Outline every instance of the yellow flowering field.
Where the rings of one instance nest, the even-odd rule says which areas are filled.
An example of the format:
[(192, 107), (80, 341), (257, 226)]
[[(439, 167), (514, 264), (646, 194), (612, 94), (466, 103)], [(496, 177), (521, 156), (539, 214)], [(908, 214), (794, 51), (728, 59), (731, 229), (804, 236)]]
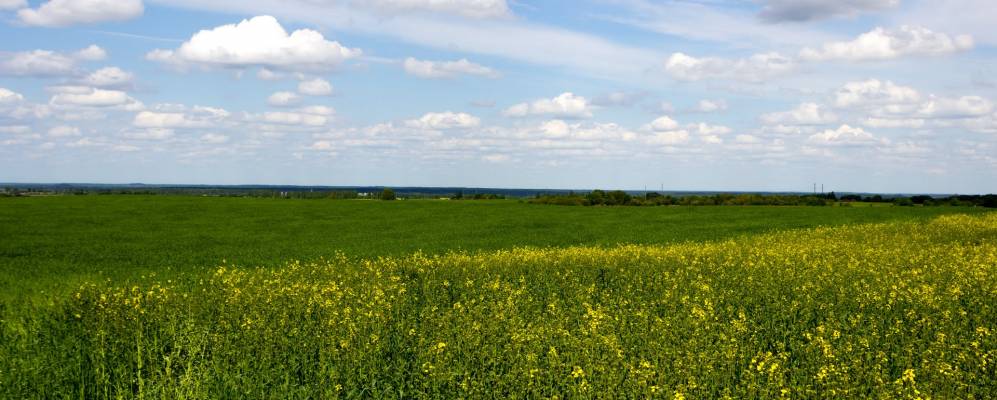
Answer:
[(899, 222), (787, 231), (716, 242), (653, 246), (526, 248), (489, 252), (356, 260), (341, 255), (310, 263), (291, 262), (276, 270), (224, 265), (205, 275), (148, 276), (143, 282), (87, 284), (39, 320), (8, 325), (3, 334), (6, 367), (0, 374), (0, 393), (45, 397), (241, 398), (662, 398), (673, 399), (768, 398), (993, 399), (997, 386), (997, 214), (942, 216), (926, 222)]

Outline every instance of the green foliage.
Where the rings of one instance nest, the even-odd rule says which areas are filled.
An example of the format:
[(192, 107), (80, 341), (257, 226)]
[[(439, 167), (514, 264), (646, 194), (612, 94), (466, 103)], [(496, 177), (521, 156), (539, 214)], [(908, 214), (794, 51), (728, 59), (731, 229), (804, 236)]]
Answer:
[(827, 205), (828, 201), (837, 198), (833, 192), (826, 195), (772, 195), (750, 194), (720, 194), (704, 196), (694, 195), (676, 197), (653, 192), (649, 192), (640, 197), (634, 197), (620, 190), (607, 192), (597, 189), (583, 196), (573, 193), (554, 195), (538, 195), (528, 201), (533, 204), (603, 206), (657, 206), (672, 205), (695, 206), (720, 206), (770, 205), (787, 206), (791, 205), (822, 206)]
[(85, 283), (21, 319), (5, 320), (0, 335), (0, 398), (87, 398), (491, 398), (497, 393), (509, 398), (990, 398), (997, 390), (994, 362), (997, 352), (997, 213), (978, 216), (945, 216), (930, 220), (794, 230), (705, 243), (603, 247), (537, 248), (355, 260), (342, 255), (304, 263), (290, 261), (279, 268), (242, 268), (226, 265), (207, 271), (151, 275), (136, 280)]
[(388, 200), (386, 201), (396, 200), (396, 196), (394, 190), (390, 188), (384, 188), (380, 194), (379, 198), (382, 200)]

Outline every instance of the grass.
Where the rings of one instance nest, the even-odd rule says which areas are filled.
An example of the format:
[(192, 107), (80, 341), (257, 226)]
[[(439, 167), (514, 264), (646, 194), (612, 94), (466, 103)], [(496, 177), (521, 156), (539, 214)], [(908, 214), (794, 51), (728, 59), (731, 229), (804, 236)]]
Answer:
[(84, 280), (127, 279), (154, 272), (211, 269), (223, 260), (243, 266), (277, 266), (290, 259), (311, 260), (341, 252), (356, 257), (400, 256), (417, 251), (438, 255), (451, 250), (494, 250), (520, 246), (614, 245), (622, 243), (649, 244), (716, 240), (773, 230), (907, 219), (923, 219), (946, 213), (974, 213), (982, 209), (952, 208), (736, 207), (564, 207), (531, 205), (513, 201), (340, 201), (168, 196), (68, 196), (36, 198), (0, 198), (0, 301), (20, 301), (25, 298), (45, 300)]
[[(51, 306), (3, 325), (0, 336), (0, 397), (167, 398), (740, 398), (990, 398), (997, 387), (997, 214), (906, 219), (920, 210), (892, 215), (898, 221), (764, 233), (702, 243), (518, 249), (356, 260), (345, 255), (273, 268), (214, 267), (209, 270), (165, 271), (128, 282), (85, 282)], [(485, 215), (497, 209), (565, 216), (581, 208), (529, 208), (514, 203), (441, 205), (435, 203), (330, 205), (301, 202), (288, 207), (440, 211)], [(668, 215), (708, 215), (713, 229), (728, 229), (738, 211), (790, 224), (794, 216), (855, 217), (833, 209), (736, 209), (658, 210)], [(591, 211), (630, 221), (656, 214), (629, 208)], [(695, 225), (681, 225), (676, 229), (712, 239)], [(493, 241), (522, 230), (495, 232)], [(677, 236), (662, 235), (661, 242), (683, 241)], [(573, 240), (562, 227), (560, 240)], [(228, 201), (227, 205), (265, 204)]]

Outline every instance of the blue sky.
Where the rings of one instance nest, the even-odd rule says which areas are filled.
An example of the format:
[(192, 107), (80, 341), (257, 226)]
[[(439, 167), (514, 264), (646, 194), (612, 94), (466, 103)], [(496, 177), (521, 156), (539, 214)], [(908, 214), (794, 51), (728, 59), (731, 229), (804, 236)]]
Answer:
[(591, 0), (569, 1), (477, 0), (258, 0), (205, 2), (189, 0), (0, 0), (0, 181), (25, 182), (384, 185), (594, 188), (697, 190), (807, 190), (815, 182), (838, 191), (997, 193), (997, 30), (997, 4), (988, 0), (792, 0)]

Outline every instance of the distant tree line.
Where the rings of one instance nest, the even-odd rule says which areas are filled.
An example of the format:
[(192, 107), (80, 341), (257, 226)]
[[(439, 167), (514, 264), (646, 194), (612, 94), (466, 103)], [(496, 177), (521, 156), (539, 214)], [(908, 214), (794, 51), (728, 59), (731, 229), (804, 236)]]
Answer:
[(928, 206), (977, 206), (997, 208), (997, 195), (963, 195), (938, 198), (923, 195), (908, 197), (901, 196), (885, 198), (881, 195), (875, 195), (864, 197), (857, 195), (847, 195), (839, 197), (833, 192), (822, 194), (788, 195), (778, 194), (725, 194), (680, 196), (664, 195), (654, 192), (648, 192), (641, 195), (634, 195), (618, 190), (612, 191), (594, 190), (586, 194), (570, 192), (566, 194), (539, 194), (528, 200), (532, 204), (541, 204), (577, 206), (664, 206), (669, 205), (700, 206), (735, 206), (758, 205), (783, 206), (826, 206), (841, 202), (845, 203), (852, 202), (890, 203), (901, 206), (923, 205)]
[(454, 195), (449, 198), (452, 200), (493, 200), (506, 199), (506, 196), (500, 194), (488, 193), (477, 193), (466, 195), (461, 191), (457, 191)]

